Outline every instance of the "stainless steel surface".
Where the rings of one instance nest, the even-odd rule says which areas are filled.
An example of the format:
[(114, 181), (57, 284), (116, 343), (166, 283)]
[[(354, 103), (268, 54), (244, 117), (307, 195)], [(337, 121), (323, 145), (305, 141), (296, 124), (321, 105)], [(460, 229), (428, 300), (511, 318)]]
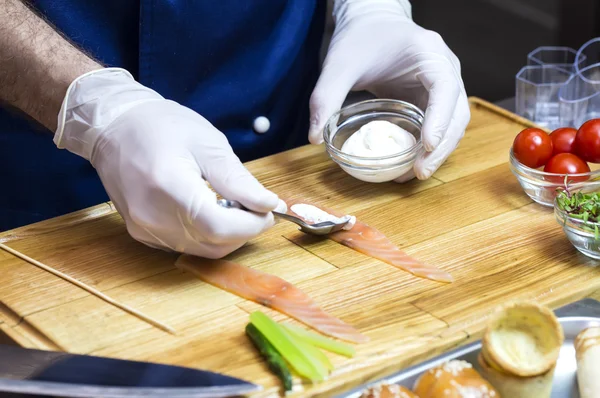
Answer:
[(120, 360), (110, 358), (71, 354), (60, 352), (27, 349), (16, 346), (0, 345), (0, 392), (7, 393), (65, 397), (171, 397), (175, 398), (192, 397), (229, 397), (243, 395), (262, 390), (260, 386), (235, 378), (216, 373), (183, 367), (144, 362)]
[[(551, 398), (579, 398), (576, 375), (577, 366), (573, 342), (578, 333), (587, 327), (600, 326), (600, 302), (590, 299), (586, 299), (557, 309), (555, 312), (563, 328), (565, 340), (561, 350), (554, 376)], [(480, 371), (477, 361), (477, 356), (481, 347), (481, 342), (477, 341), (468, 345), (461, 347), (409, 368), (371, 384), (365, 385), (338, 396), (346, 398), (359, 398), (362, 392), (367, 387), (384, 381), (401, 385), (412, 389), (419, 376), (429, 369), (452, 359), (464, 360), (470, 362), (476, 370)]]
[[(273, 214), (278, 217), (297, 224), (303, 232), (314, 235), (326, 235), (340, 230), (349, 222), (340, 223), (328, 222), (330, 221), (313, 224), (309, 224), (305, 222), (300, 218), (284, 213), (273, 211)], [(243, 206), (239, 202), (225, 199), (220, 199), (217, 203), (221, 206), (228, 208), (235, 208), (243, 210), (248, 210)]]

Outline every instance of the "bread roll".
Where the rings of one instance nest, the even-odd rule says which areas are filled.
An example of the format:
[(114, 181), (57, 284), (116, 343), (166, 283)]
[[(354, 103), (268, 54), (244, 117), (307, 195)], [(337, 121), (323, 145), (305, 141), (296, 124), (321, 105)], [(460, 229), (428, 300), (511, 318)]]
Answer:
[(493, 386), (483, 379), (470, 363), (460, 360), (452, 360), (437, 367), (431, 369), (424, 373), (417, 381), (413, 390), (421, 398), (500, 398), (501, 396), (494, 388)]
[(383, 383), (375, 386), (371, 387), (362, 393), (361, 398), (420, 398), (411, 391), (405, 387), (394, 384), (389, 384)]
[(510, 398), (549, 398), (551, 395), (554, 371), (555, 367), (553, 367), (545, 373), (537, 376), (523, 377), (508, 374), (497, 370), (489, 366), (483, 357), (481, 352), (478, 357), (478, 361), (482, 376), (499, 392), (500, 396)]
[(580, 332), (577, 336), (574, 343), (575, 347), (577, 363), (577, 376), (580, 398), (596, 398), (600, 397), (600, 327), (590, 327)]

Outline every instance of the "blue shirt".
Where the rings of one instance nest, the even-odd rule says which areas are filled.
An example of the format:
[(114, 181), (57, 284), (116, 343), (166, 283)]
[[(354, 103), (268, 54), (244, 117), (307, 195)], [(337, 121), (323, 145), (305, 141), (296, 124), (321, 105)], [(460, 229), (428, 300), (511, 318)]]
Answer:
[[(105, 65), (123, 67), (130, 71), (138, 81), (163, 95), (198, 112), (226, 134), (237, 155), (243, 162), (307, 143), (309, 113), (308, 100), (319, 73), (319, 53), (325, 20), (326, 4), (325, 0), (84, 0), (33, 0), (32, 4), (42, 15), (77, 46)], [(85, 160), (54, 146), (50, 132), (13, 109), (0, 108), (0, 176), (5, 188), (0, 195), (0, 230), (5, 230), (88, 207), (109, 200), (93, 167)], [(268, 117), (271, 127), (265, 134), (257, 134), (253, 129), (253, 121), (260, 116)]]

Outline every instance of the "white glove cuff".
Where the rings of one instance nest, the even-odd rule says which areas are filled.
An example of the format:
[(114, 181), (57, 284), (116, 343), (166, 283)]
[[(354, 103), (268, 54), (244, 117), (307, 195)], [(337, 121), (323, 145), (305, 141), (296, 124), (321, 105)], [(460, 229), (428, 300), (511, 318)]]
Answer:
[(109, 125), (118, 117), (133, 107), (145, 102), (165, 99), (159, 94), (135, 81), (133, 77), (127, 70), (119, 68), (105, 68), (83, 74), (73, 81), (69, 86), (58, 115), (58, 126), (54, 136), (54, 142), (58, 148), (64, 148), (90, 161), (95, 144), (105, 127)]
[(334, 0), (332, 15), (336, 24), (340, 21), (351, 16), (355, 17), (361, 14), (372, 10), (376, 10), (399, 14), (412, 20), (412, 7), (409, 0)]

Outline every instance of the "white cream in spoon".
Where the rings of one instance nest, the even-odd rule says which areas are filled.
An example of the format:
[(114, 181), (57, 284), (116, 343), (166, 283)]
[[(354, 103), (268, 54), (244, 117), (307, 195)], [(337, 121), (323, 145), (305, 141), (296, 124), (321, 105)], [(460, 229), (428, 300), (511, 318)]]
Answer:
[(295, 204), (290, 207), (291, 210), (310, 224), (314, 224), (329, 221), (333, 222), (337, 224), (348, 222), (343, 228), (345, 230), (349, 230), (356, 224), (356, 217), (347, 215), (340, 218), (326, 212), (312, 205), (306, 204)]

